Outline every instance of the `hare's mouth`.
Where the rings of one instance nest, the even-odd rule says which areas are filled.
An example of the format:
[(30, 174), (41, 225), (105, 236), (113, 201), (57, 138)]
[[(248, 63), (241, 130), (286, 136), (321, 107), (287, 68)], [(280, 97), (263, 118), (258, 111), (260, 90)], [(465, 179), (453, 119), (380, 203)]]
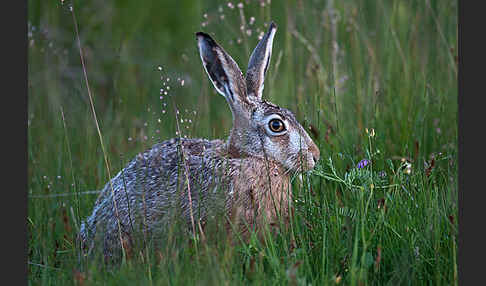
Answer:
[(306, 172), (311, 170), (315, 167), (316, 163), (316, 162), (313, 158), (312, 160), (312, 156), (310, 156), (303, 162), (301, 162), (299, 168), (301, 172)]
[(301, 173), (312, 170), (315, 166), (317, 162), (316, 158), (313, 157), (312, 154), (307, 154), (297, 153), (289, 156), (285, 162), (284, 165), (288, 171), (289, 172), (294, 171), (292, 172), (297, 172)]

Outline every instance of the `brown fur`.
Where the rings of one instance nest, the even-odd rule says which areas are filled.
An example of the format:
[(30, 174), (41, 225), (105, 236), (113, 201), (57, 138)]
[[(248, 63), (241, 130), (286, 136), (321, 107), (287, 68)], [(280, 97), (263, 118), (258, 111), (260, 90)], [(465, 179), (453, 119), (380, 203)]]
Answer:
[[(132, 246), (141, 235), (143, 241), (160, 238), (177, 216), (187, 223), (189, 232), (203, 232), (207, 222), (216, 216), (227, 217), (227, 229), (234, 229), (247, 241), (253, 230), (259, 233), (268, 226), (275, 227), (287, 223), (292, 209), (291, 175), (312, 169), (319, 158), (319, 150), (307, 133), (290, 111), (262, 99), (263, 81), (271, 52), (271, 43), (277, 27), (272, 23), (268, 32), (255, 49), (251, 57), (248, 73), (245, 80), (235, 61), (207, 34), (197, 33), (198, 45), (203, 65), (216, 90), (224, 96), (231, 109), (233, 117), (233, 127), (227, 141), (215, 140), (174, 138), (160, 143), (138, 155), (105, 185), (95, 204), (92, 214), (83, 222), (79, 235), (79, 241), (89, 253), (95, 246), (102, 243), (105, 256), (109, 258), (117, 258), (123, 248), (127, 254), (132, 255)], [(269, 128), (271, 120), (279, 120), (286, 129), (275, 132)]]

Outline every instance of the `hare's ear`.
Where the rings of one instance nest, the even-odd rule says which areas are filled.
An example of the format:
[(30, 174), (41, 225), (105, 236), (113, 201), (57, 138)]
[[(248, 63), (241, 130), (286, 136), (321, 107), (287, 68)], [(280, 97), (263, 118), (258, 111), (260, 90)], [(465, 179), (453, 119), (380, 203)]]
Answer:
[(246, 94), (246, 84), (241, 71), (236, 63), (208, 34), (201, 32), (197, 32), (196, 34), (200, 56), (205, 70), (218, 93), (224, 96), (229, 104), (233, 113), (233, 115), (241, 113), (249, 109), (248, 104), (250, 104), (247, 99)]
[(276, 23), (272, 22), (271, 21), (269, 29), (257, 45), (251, 55), (248, 66), (246, 77), (247, 92), (249, 97), (254, 96), (261, 102), (264, 85), (264, 80), (267, 69), (270, 61), (274, 36), (277, 29)]

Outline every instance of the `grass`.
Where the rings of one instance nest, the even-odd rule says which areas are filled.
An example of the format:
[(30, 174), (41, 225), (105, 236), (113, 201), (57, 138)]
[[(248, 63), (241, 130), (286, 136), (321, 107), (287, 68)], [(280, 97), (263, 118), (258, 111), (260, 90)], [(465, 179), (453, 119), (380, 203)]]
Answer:
[[(180, 284), (403, 285), (457, 285), (457, 5), (456, 1), (242, 1), (243, 9), (224, 1), (184, 1), (110, 2), (49, 2), (29, 1), (28, 131), (28, 284), (156, 284)], [(176, 225), (158, 252), (151, 248), (144, 255), (136, 254), (117, 268), (107, 267), (96, 260), (79, 263), (74, 241), (80, 222), (91, 212), (98, 190), (132, 158), (155, 143), (177, 136), (173, 102), (180, 111), (182, 136), (225, 139), (231, 127), (231, 114), (223, 98), (215, 93), (204, 72), (197, 52), (194, 32), (201, 30), (211, 33), (235, 59), (244, 72), (252, 47), (256, 46), (258, 34), (271, 19), (278, 27), (263, 98), (293, 110), (302, 125), (311, 126), (314, 139), (321, 151), (321, 159), (314, 171), (294, 181), (295, 213), (289, 230), (267, 238), (264, 243), (254, 240), (247, 244), (229, 245), (216, 226), (205, 242), (182, 237)], [(75, 24), (79, 25), (79, 36), (100, 132), (96, 127), (80, 60)], [(372, 162), (363, 168), (356, 167), (363, 158)], [(73, 5), (76, 22), (68, 6)]]

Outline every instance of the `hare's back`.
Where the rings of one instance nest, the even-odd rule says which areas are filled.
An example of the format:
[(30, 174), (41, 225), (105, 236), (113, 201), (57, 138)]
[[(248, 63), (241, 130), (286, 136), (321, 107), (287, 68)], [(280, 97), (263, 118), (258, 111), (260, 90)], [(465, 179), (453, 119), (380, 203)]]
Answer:
[(224, 141), (220, 140), (216, 140), (181, 138), (173, 138), (154, 145), (149, 149), (144, 152), (137, 155), (130, 163), (126, 169), (130, 171), (129, 174), (135, 175), (139, 180), (141, 175), (146, 178), (158, 179), (171, 177), (176, 170), (181, 166), (181, 160), (191, 158), (202, 158), (208, 150), (216, 150), (223, 146)]

